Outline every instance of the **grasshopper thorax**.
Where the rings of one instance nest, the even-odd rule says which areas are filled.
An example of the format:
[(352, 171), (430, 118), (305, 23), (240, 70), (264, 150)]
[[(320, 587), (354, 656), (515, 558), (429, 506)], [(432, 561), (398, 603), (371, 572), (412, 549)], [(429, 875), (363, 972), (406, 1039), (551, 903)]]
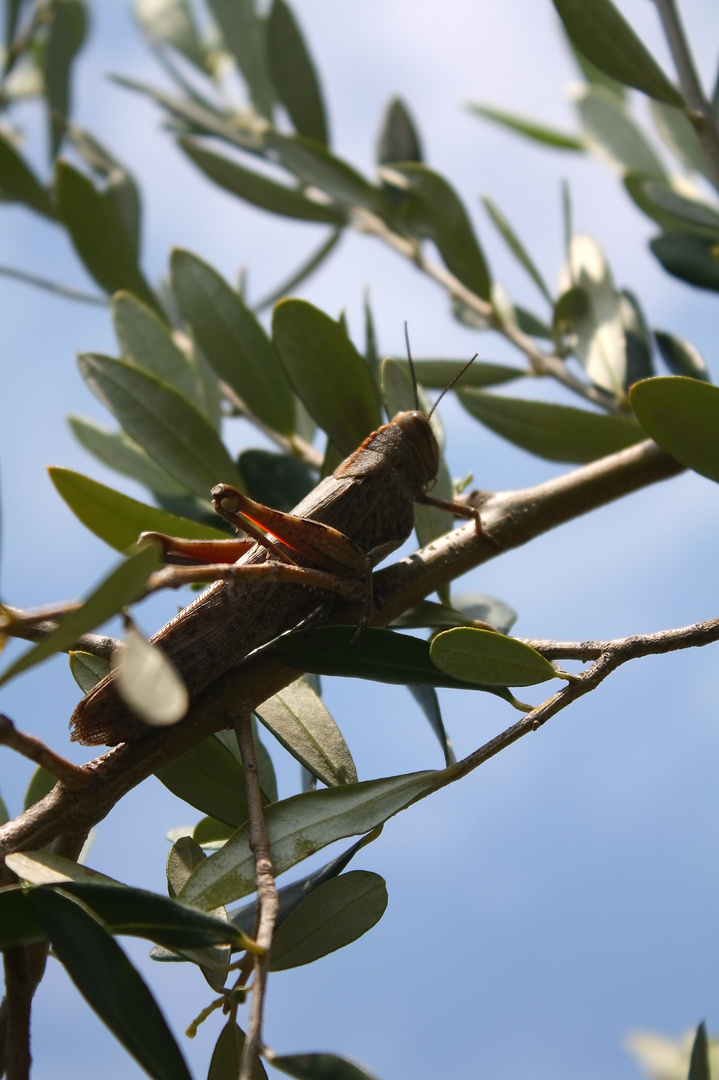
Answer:
[(429, 417), (418, 409), (397, 414), (392, 421), (371, 434), (358, 449), (338, 467), (334, 474), (337, 479), (372, 475), (380, 477), (399, 494), (412, 501), (424, 494), (437, 477), (440, 452)]

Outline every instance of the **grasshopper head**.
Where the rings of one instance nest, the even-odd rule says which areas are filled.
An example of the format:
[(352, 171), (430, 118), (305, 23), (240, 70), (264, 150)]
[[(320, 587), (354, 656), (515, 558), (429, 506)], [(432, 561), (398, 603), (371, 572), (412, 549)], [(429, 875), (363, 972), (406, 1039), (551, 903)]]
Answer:
[(439, 467), (440, 453), (438, 444), (428, 416), (418, 409), (397, 414), (392, 422), (402, 434), (406, 445), (411, 454), (411, 484), (418, 487), (418, 493), (424, 492), (429, 484), (436, 480)]

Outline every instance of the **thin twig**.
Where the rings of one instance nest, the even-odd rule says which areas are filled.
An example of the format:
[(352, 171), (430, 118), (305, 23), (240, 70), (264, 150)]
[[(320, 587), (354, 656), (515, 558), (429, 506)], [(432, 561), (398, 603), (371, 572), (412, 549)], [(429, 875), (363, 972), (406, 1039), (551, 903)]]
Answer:
[(229, 384), (221, 382), (222, 395), (232, 408), (233, 415), (246, 418), (250, 422), (285, 453), (301, 461), (311, 469), (320, 469), (323, 462), (323, 455), (299, 436), (295, 435), (289, 438), (274, 430), (257, 417)]
[(68, 299), (103, 307), (109, 307), (109, 299), (85, 292), (19, 269), (0, 264), (0, 275), (17, 280)]
[(622, 662), (635, 658), (693, 647), (700, 647), (714, 642), (719, 639), (719, 619), (713, 619), (677, 629), (605, 641), (564, 642), (529, 639), (518, 639), (536, 650), (548, 659), (571, 659), (583, 661), (594, 660), (609, 652), (623, 656)]
[(11, 719), (4, 714), (0, 714), (0, 744), (7, 746), (44, 768), (70, 789), (84, 786), (87, 782), (87, 775), (83, 769), (57, 754), (35, 737), (18, 731)]
[(687, 103), (686, 115), (695, 129), (703, 150), (713, 186), (719, 192), (719, 127), (711, 105), (702, 88), (676, 5), (674, 0), (655, 0), (656, 5), (665, 35), (676, 69), (682, 93)]
[[(39, 641), (55, 631), (58, 625), (55, 621), (42, 618), (40, 622), (35, 621), (32, 613), (3, 604), (2, 611), (10, 615), (10, 625), (2, 627), (2, 632), (8, 635), (22, 640)], [(88, 633), (80, 636), (74, 643), (61, 651), (83, 651), (110, 660), (121, 642), (109, 636)]]
[(250, 709), (245, 707), (240, 710), (234, 726), (245, 771), (250, 836), (249, 845), (254, 857), (258, 912), (258, 922), (255, 940), (267, 952), (254, 958), (254, 978), (250, 1016), (242, 1056), (239, 1080), (251, 1080), (262, 1042), (262, 1022), (269, 962), (269, 955), (278, 909), (278, 900), (271, 858), (271, 848), (265, 821)]

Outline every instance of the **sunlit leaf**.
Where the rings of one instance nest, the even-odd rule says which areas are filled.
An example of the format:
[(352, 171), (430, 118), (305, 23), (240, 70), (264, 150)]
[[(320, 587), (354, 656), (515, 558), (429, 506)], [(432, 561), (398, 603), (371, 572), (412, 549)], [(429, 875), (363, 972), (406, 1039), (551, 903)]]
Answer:
[(665, 171), (661, 161), (648, 141), (642, 130), (616, 95), (602, 87), (594, 86), (578, 88), (572, 96), (577, 109), (586, 144), (599, 157), (621, 172), (631, 171), (664, 179)]
[(202, 498), (208, 498), (212, 488), (220, 481), (242, 487), (242, 480), (233, 460), (211, 424), (183, 395), (156, 377), (128, 362), (96, 354), (82, 354), (78, 361), (82, 375), (95, 394), (113, 413), (129, 436), (142, 446), (153, 459), (174, 477)]
[(470, 389), (458, 392), (459, 400), (472, 415), (497, 434), (531, 453), (549, 460), (582, 464), (618, 451), (642, 440), (644, 434), (630, 418), (602, 414), (552, 403), (491, 395), (479, 390)]
[(55, 954), (65, 967), (74, 983), (105, 1024), (154, 1080), (191, 1080), (182, 1055), (155, 1001), (143, 980), (117, 944), (97, 920), (90, 915), (76, 902), (54, 889), (38, 888), (27, 894), (26, 901), (51, 943)]
[(688, 198), (678, 193), (666, 183), (638, 174), (631, 173), (624, 177), (624, 184), (631, 198), (638, 207), (664, 229), (692, 233), (715, 242), (719, 241), (719, 212), (709, 205), (693, 198)]
[(267, 22), (267, 44), (271, 78), (279, 99), (285, 107), (292, 123), (297, 132), (326, 146), (328, 142), (328, 128), (325, 108), (318, 76), (305, 42), (291, 8), (282, 0), (273, 0)]
[(681, 107), (683, 99), (621, 14), (610, 0), (552, 0), (570, 39), (579, 50), (600, 69), (621, 83), (639, 89), (651, 97)]
[(665, 450), (684, 465), (719, 483), (719, 388), (699, 379), (675, 376), (664, 376), (638, 382), (630, 391), (631, 404), (644, 430)]
[(677, 155), (687, 168), (706, 174), (708, 170), (706, 158), (695, 130), (685, 113), (680, 109), (655, 100), (650, 100), (650, 112), (656, 128), (666, 145)]
[(48, 473), (55, 488), (73, 512), (85, 526), (116, 550), (124, 552), (137, 540), (141, 532), (154, 531), (188, 539), (227, 539), (227, 532), (167, 512), (140, 502), (69, 469), (50, 467)]
[(189, 0), (136, 0), (136, 12), (143, 29), (151, 41), (167, 43), (202, 70), (206, 69), (206, 56), (199, 35)]
[(517, 640), (491, 631), (461, 627), (442, 632), (432, 641), (430, 652), (433, 662), (442, 670), (456, 678), (488, 685), (513, 686), (529, 686), (557, 677), (557, 673), (551, 663), (533, 649)]
[(329, 786), (356, 782), (357, 774), (350, 752), (334, 720), (319, 696), (315, 693), (304, 679), (299, 679), (257, 707), (256, 713), (265, 725), (288, 751), (322, 782)]
[(186, 713), (189, 705), (189, 693), (179, 673), (162, 649), (146, 640), (137, 630), (130, 628), (123, 647), (112, 656), (116, 673), (115, 684), (122, 700), (144, 723), (152, 727), (163, 727), (177, 723)]
[(319, 309), (304, 300), (290, 299), (279, 302), (273, 314), (273, 342), (296, 392), (315, 421), (344, 455), (353, 452), (368, 434), (380, 426), (381, 418), (377, 389), (367, 365), (340, 325)]
[(118, 566), (87, 598), (81, 606), (62, 617), (57, 628), (28, 650), (0, 676), (0, 684), (71, 645), (83, 634), (94, 629), (106, 621), (124, 606), (132, 603), (143, 593), (148, 577), (159, 566), (160, 558), (156, 545), (143, 545), (137, 552)]
[(208, 0), (208, 5), (219, 27), (228, 50), (234, 57), (247, 84), (253, 104), (262, 115), (271, 120), (273, 95), (266, 55), (265, 28), (264, 22), (259, 18), (254, 0)]
[(109, 660), (91, 653), (82, 651), (70, 651), (69, 656), (70, 669), (74, 679), (83, 692), (87, 693), (110, 672), (111, 665)]
[(385, 881), (379, 875), (365, 871), (352, 871), (329, 880), (308, 895), (301, 905), (281, 924), (272, 940), (271, 969), (277, 972), (308, 964), (355, 941), (374, 926), (382, 916), (387, 906), (387, 893)]

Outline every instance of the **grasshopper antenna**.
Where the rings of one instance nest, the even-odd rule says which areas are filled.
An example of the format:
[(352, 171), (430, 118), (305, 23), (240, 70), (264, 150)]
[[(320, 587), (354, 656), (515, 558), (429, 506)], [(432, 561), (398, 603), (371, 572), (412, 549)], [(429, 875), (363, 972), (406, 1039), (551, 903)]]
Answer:
[(475, 353), (473, 357), (464, 365), (440, 394), (431, 409), (428, 415), (428, 419), (431, 419), (437, 407), (443, 398), (455, 385), (461, 378), (477, 357), (478, 353)]
[(410, 369), (415, 405), (417, 411), (421, 411), (418, 394), (418, 387), (415, 369), (412, 358), (408, 333), (408, 325), (405, 319), (404, 326), (404, 332), (407, 352), (407, 356)]

